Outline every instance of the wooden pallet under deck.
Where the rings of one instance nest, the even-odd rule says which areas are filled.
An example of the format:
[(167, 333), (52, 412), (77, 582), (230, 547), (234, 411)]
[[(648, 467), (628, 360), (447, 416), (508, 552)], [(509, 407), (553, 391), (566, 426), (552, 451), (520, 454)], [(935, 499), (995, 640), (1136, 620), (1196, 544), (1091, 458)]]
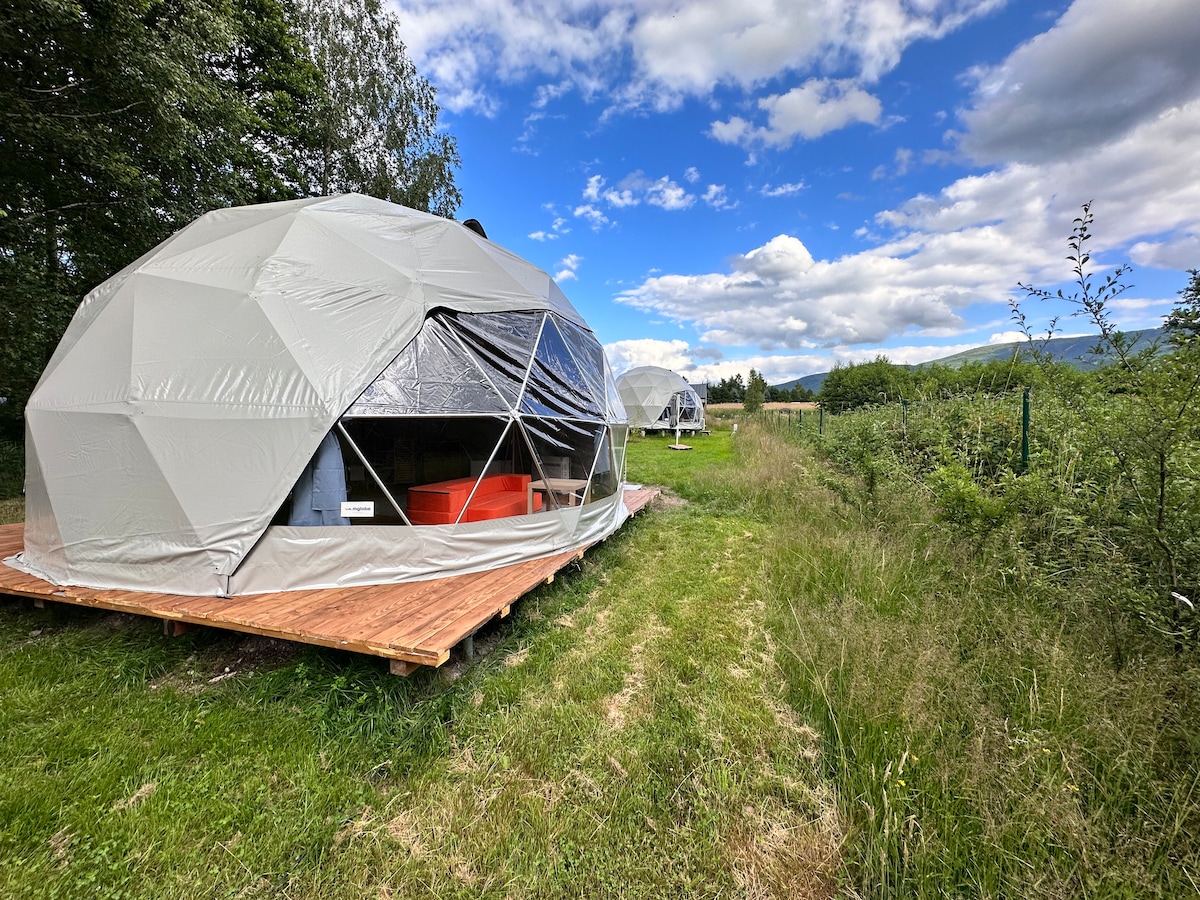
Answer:
[[(507, 616), (513, 602), (536, 587), (553, 579), (555, 573), (584, 554), (578, 550), (484, 572), (410, 583), (248, 595), (227, 598), (204, 597), (55, 585), (0, 564), (0, 594), (81, 605), (158, 618), (167, 623), (197, 624), (368, 654), (390, 659), (393, 673), (408, 675), (418, 665), (439, 666), (448, 660), (451, 649), (496, 616)], [(23, 524), (0, 526), (0, 558), (12, 556), (23, 548)], [(660, 492), (653, 489), (626, 490), (624, 500), (632, 514), (642, 510)]]

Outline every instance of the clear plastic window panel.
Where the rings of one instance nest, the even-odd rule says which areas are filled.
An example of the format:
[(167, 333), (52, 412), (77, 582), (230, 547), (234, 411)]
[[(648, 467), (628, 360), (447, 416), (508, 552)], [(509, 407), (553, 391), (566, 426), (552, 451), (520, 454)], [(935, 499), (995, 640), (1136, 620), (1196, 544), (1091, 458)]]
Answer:
[(607, 401), (608, 415), (610, 419), (620, 421), (628, 421), (628, 415), (613, 376), (611, 368), (605, 357), (604, 364), (604, 384)]
[(630, 428), (628, 424), (618, 423), (611, 426), (611, 437), (618, 481), (622, 483), (625, 479), (625, 468), (626, 450)]
[(590, 393), (598, 408), (603, 409), (606, 403), (605, 373), (606, 369), (606, 361), (603, 350), (594, 335), (571, 322), (556, 317), (552, 317), (561, 335), (567, 344), (586, 382)]
[[(554, 509), (577, 505), (610, 495), (615, 489), (613, 485), (615, 462), (612, 457), (607, 425), (558, 419), (536, 419), (526, 418), (521, 421), (546, 478), (534, 486), (546, 495), (544, 509)], [(589, 478), (593, 472), (593, 466), (602, 454), (604, 458), (598, 466), (605, 487), (601, 488), (601, 494), (593, 496), (589, 489)]]
[(481, 314), (444, 314), (449, 322), (494, 386), (514, 410), (517, 406), (545, 312), (510, 312)]
[(532, 415), (555, 417), (563, 416), (601, 420), (605, 418), (603, 406), (592, 394), (585, 378), (555, 323), (554, 317), (547, 317), (530, 372), (527, 388), (521, 402), (521, 411)]
[(496, 413), (505, 412), (509, 409), (492, 385), (439, 316), (432, 316), (426, 320), (418, 335), (356, 400), (344, 415), (348, 417), (427, 414)]
[(700, 407), (695, 393), (691, 391), (678, 393), (680, 401), (679, 418), (681, 423), (688, 423), (693, 424), (698, 422), (700, 417)]

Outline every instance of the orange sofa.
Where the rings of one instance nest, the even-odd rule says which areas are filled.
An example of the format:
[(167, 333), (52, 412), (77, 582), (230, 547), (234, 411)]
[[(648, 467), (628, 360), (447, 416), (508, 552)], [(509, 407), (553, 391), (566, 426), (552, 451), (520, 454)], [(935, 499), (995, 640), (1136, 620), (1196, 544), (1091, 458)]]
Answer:
[[(462, 522), (474, 522), (526, 514), (528, 510), (528, 489), (531, 478), (528, 474), (495, 474), (484, 477), (462, 517)], [(408, 488), (408, 518), (415, 525), (451, 524), (457, 521), (477, 480), (471, 477), (466, 477)], [(542, 495), (534, 492), (534, 511), (541, 510)]]

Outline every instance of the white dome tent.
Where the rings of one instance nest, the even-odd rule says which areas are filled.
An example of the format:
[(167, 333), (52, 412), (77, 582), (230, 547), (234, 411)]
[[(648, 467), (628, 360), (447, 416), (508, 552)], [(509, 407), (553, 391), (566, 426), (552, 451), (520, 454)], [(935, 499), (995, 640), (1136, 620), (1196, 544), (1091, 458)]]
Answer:
[(705, 429), (704, 406), (695, 390), (680, 376), (666, 369), (652, 366), (644, 366), (631, 369), (618, 378), (616, 383), (620, 398), (629, 417), (629, 426), (652, 431), (700, 432)]
[(626, 417), (601, 346), (550, 276), (459, 223), (354, 194), (221, 210), (205, 215), (92, 291), (81, 305), (27, 405), (26, 544), (8, 565), (57, 584), (203, 595), (224, 595), (397, 582), (479, 571), (587, 546), (615, 531), (629, 513), (622, 501)]

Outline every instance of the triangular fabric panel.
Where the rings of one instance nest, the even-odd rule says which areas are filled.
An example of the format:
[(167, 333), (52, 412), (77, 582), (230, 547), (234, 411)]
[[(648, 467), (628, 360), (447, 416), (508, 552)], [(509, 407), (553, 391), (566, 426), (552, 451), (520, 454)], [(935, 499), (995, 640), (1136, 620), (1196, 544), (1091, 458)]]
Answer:
[(541, 416), (561, 416), (604, 419), (603, 405), (592, 394), (587, 380), (576, 363), (567, 344), (558, 329), (553, 316), (548, 316), (539, 341), (528, 383), (520, 408), (523, 413)]
[(533, 355), (543, 313), (509, 312), (451, 316), (449, 321), (493, 385), (514, 410), (518, 405), (522, 386)]
[(509, 409), (440, 316), (428, 319), (418, 336), (359, 397), (346, 413), (347, 417), (391, 415), (486, 413), (505, 413)]

